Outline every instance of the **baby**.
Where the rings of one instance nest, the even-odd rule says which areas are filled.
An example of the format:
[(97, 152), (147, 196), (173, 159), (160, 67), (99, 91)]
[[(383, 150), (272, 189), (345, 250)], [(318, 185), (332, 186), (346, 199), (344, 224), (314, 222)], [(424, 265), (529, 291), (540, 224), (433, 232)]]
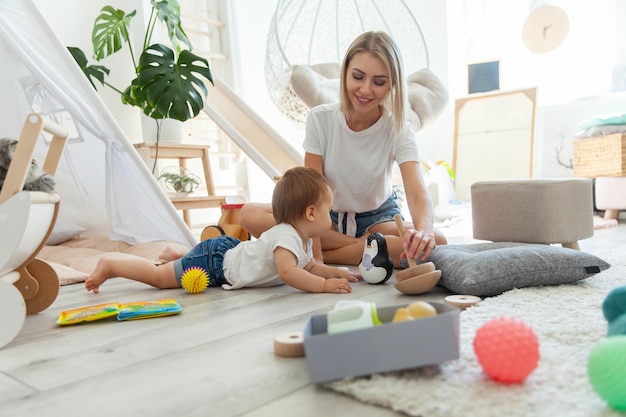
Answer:
[(203, 268), (209, 274), (209, 286), (220, 286), (227, 290), (248, 287), (264, 287), (285, 284), (305, 292), (321, 292), (345, 294), (351, 292), (350, 282), (358, 281), (361, 277), (357, 273), (315, 262), (312, 252), (312, 239), (319, 237), (331, 229), (330, 209), (332, 204), (332, 191), (324, 176), (313, 168), (298, 167), (288, 170), (276, 184), (272, 199), (272, 204), (276, 225), (264, 233), (256, 240), (242, 241), (226, 235), (202, 241), (185, 255), (167, 247), (161, 257), (166, 263), (158, 265), (139, 257), (116, 259), (102, 258), (85, 283), (86, 290), (98, 293), (100, 285), (111, 277), (123, 277), (145, 283), (161, 289), (181, 287), (182, 274), (190, 267)]

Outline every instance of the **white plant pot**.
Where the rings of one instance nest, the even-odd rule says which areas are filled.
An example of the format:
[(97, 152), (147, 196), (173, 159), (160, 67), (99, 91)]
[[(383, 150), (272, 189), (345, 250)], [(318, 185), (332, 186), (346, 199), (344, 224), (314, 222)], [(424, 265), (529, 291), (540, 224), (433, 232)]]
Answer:
[(157, 123), (160, 123), (160, 134), (159, 143), (181, 143), (184, 135), (184, 123), (174, 119), (153, 119), (141, 113), (142, 129), (144, 142), (149, 143), (155, 143), (157, 140)]

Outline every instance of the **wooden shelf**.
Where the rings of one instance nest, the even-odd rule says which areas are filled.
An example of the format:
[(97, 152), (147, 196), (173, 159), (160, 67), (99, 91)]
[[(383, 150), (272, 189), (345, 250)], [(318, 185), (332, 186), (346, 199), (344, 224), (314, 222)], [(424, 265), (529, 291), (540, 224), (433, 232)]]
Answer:
[(204, 146), (200, 145), (169, 143), (159, 143), (158, 152), (156, 143), (139, 143), (134, 145), (136, 149), (146, 164), (151, 167), (151, 159), (177, 159), (180, 167), (185, 168), (187, 167), (186, 159), (201, 158), (207, 190), (207, 196), (171, 197), (170, 199), (174, 206), (183, 212), (183, 218), (186, 224), (191, 228), (191, 223), (189, 210), (203, 208), (220, 207), (226, 202), (224, 196), (216, 196), (210, 165), (208, 148)]

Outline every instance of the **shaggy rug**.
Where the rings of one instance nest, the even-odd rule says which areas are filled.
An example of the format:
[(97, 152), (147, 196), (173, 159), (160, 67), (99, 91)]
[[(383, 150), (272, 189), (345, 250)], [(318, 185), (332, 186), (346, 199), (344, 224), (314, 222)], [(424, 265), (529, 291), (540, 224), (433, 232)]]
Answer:
[[(460, 359), (436, 366), (379, 374), (371, 376), (340, 380), (325, 384), (326, 388), (351, 396), (361, 401), (388, 408), (411, 416), (434, 417), (498, 416), (517, 417), (609, 417), (626, 415), (610, 408), (593, 390), (587, 377), (586, 368), (589, 352), (606, 334), (607, 324), (602, 314), (601, 305), (606, 295), (612, 288), (626, 284), (626, 260), (623, 256), (608, 254), (599, 256), (611, 264), (610, 268), (595, 276), (575, 284), (517, 289), (484, 300), (477, 305), (462, 312), (460, 316)], [(522, 384), (503, 384), (492, 381), (483, 372), (475, 356), (472, 343), (477, 329), (488, 320), (501, 315), (513, 316), (523, 320), (534, 329), (540, 344), (540, 360), (538, 366)]]

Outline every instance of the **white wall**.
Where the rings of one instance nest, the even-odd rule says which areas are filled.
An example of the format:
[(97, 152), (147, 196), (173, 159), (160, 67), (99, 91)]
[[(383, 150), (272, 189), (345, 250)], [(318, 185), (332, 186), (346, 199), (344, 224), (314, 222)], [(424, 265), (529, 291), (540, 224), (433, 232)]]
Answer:
[[(422, 158), (427, 161), (452, 160), (454, 114), (453, 105), (456, 98), (465, 96), (467, 91), (467, 64), (475, 62), (497, 59), (501, 60), (501, 90), (539, 86), (539, 108), (570, 102), (579, 97), (610, 93), (611, 58), (618, 64), (623, 64), (626, 53), (626, 42), (617, 43), (608, 35), (623, 18), (616, 15), (626, 13), (626, 0), (599, 0), (593, 4), (555, 0), (570, 15), (570, 33), (563, 44), (552, 53), (537, 55), (527, 50), (521, 41), (521, 29), (529, 9), (529, 2), (503, 2), (499, 0), (406, 0), (407, 4), (412, 10), (420, 25), (429, 49), (431, 69), (448, 84), (451, 95), (450, 103), (438, 120), (419, 133), (418, 138)], [(228, 0), (236, 22), (229, 29), (234, 36), (233, 43), (240, 50), (231, 57), (239, 60), (234, 86), (243, 99), (274, 127), (299, 148), (303, 137), (303, 130), (280, 113), (270, 100), (265, 84), (264, 66), (267, 36), (277, 0)], [(125, 10), (141, 7), (142, 0), (94, 0), (87, 2), (80, 0), (34, 0), (49, 17), (50, 23), (67, 45), (76, 45), (90, 52), (90, 36), (93, 20), (103, 4), (111, 4)], [(119, 96), (105, 89), (100, 90), (111, 111), (131, 138), (141, 135), (136, 110), (119, 102)], [(268, 201), (273, 183), (251, 163), (249, 167), (250, 189), (250, 201)], [(128, 58), (122, 54), (108, 59), (104, 64), (112, 67), (127, 64)], [(82, 17), (67, 23), (68, 10), (75, 16)], [(114, 74), (129, 77), (121, 85), (132, 78), (132, 68), (125, 74)], [(537, 126), (538, 132), (543, 132), (542, 126)], [(543, 139), (539, 135), (536, 144)]]
[[(78, 47), (85, 53), (91, 64), (99, 64), (92, 57), (93, 50), (91, 40), (91, 33), (94, 21), (103, 6), (110, 5), (128, 12), (137, 9), (137, 15), (134, 19), (133, 27), (138, 29), (132, 35), (137, 39), (135, 43), (141, 44), (144, 31), (140, 29), (143, 24), (142, 0), (92, 0), (88, 1), (72, 0), (34, 0), (34, 2), (46, 17), (48, 22), (66, 46), (73, 46)], [(139, 108), (122, 104), (119, 94), (107, 87), (96, 84), (98, 92), (105, 102), (107, 107), (132, 142), (141, 142), (142, 133)], [(124, 50), (102, 60), (100, 64), (112, 70), (108, 82), (122, 90), (126, 87), (135, 76), (130, 55), (126, 47)]]
[[(267, 92), (264, 70), (267, 35), (270, 28), (270, 24), (278, 0), (233, 0), (232, 4), (237, 20), (237, 32), (241, 63), (240, 68), (242, 77), (239, 92), (248, 103), (275, 126), (280, 132), (300, 149), (304, 135), (303, 126), (297, 126), (285, 116), (279, 112), (271, 101)], [(429, 49), (430, 68), (447, 84), (448, 72), (446, 13), (446, 2), (426, 0), (408, 0), (407, 3), (419, 23)], [(452, 152), (452, 108), (449, 106), (438, 120), (418, 134), (422, 158), (436, 161), (440, 159), (450, 160)], [(254, 201), (270, 201), (271, 194), (266, 190), (273, 185), (255, 166), (250, 166), (250, 199)]]

